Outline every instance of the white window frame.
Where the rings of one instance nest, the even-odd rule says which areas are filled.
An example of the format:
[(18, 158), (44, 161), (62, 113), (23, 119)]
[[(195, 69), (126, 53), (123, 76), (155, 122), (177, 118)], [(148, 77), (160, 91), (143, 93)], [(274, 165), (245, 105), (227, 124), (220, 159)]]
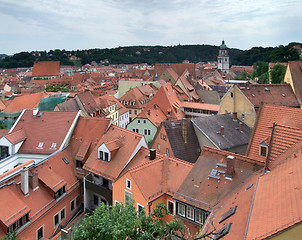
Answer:
[(194, 217), (194, 208), (189, 206), (186, 207), (186, 212), (187, 218), (193, 221), (195, 220)]
[[(126, 187), (127, 189), (132, 190), (132, 184), (131, 180), (126, 178)], [(130, 187), (128, 187), (128, 183), (130, 183)]]
[[(186, 205), (182, 204), (183, 203), (178, 203), (177, 212), (178, 215), (184, 217), (186, 216)], [(182, 207), (183, 213), (182, 212), (181, 210), (180, 212), (180, 205)]]
[(139, 207), (142, 207), (143, 209), (146, 208), (142, 205), (138, 203), (137, 204), (137, 212), (139, 212)]
[[(36, 231), (36, 239), (39, 240), (43, 239), (44, 237), (44, 223), (43, 225), (39, 227)], [(42, 238), (39, 238), (38, 236), (38, 232), (42, 227)]]
[(167, 207), (169, 211), (169, 204), (170, 202), (173, 206), (173, 212), (169, 213), (172, 215), (175, 215), (175, 202), (170, 200), (167, 200)]

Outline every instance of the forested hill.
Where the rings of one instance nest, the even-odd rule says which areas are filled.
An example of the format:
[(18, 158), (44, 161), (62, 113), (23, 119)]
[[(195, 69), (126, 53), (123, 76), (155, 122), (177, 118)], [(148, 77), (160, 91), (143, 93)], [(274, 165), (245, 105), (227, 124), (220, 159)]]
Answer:
[[(78, 50), (71, 51), (61, 50), (55, 50), (35, 52), (23, 52), (4, 58), (0, 61), (0, 68), (31, 67), (35, 60), (44, 61), (61, 61), (61, 65), (82, 65), (93, 62), (99, 63), (107, 59), (110, 64), (122, 64), (145, 63), (151, 64), (167, 62), (172, 63), (178, 63), (187, 60), (193, 63), (212, 61), (217, 61), (219, 46), (207, 45), (179, 45), (175, 46), (141, 46), (121, 47), (109, 49), (100, 49)], [(297, 50), (291, 48), (296, 45), (302, 46), (302, 43), (291, 43), (286, 46), (272, 47), (262, 48), (264, 47), (254, 47), (249, 50), (229, 49), (230, 61), (231, 65), (253, 65), (256, 61), (273, 62), (281, 62), (299, 60), (299, 56)]]

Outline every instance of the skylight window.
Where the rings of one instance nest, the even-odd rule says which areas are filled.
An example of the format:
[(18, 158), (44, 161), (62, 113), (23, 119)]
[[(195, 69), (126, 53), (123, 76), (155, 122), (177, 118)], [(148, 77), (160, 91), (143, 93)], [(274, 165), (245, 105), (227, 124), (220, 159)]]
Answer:
[(40, 142), (38, 146), (38, 148), (42, 148), (44, 143), (42, 142)]
[(230, 232), (232, 223), (229, 223), (229, 224), (225, 226), (218, 231), (217, 231), (213, 237), (213, 240), (217, 240), (222, 238), (224, 236)]
[(68, 162), (67, 158), (63, 157), (62, 160), (66, 163), (64, 164), (69, 164), (69, 160)]
[(238, 206), (234, 206), (234, 207), (230, 209), (222, 215), (219, 221), (219, 224), (224, 221), (230, 217), (235, 214), (237, 207)]
[(56, 148), (56, 143), (52, 143), (51, 148)]

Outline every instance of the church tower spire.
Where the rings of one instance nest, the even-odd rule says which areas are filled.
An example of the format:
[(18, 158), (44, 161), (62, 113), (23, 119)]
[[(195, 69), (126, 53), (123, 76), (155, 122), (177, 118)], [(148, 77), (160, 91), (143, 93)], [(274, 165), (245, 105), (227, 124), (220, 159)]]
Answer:
[(228, 50), (224, 40), (223, 40), (221, 45), (220, 46), (218, 58), (218, 69), (225, 73), (229, 73), (229, 59)]

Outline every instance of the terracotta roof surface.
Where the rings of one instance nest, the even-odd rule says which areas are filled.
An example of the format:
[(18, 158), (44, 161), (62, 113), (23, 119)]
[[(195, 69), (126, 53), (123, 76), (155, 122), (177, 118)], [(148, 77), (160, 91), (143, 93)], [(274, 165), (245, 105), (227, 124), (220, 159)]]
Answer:
[[(196, 118), (192, 119), (194, 126), (218, 148), (223, 150), (227, 150), (231, 148), (244, 145), (249, 143), (250, 138), (251, 134), (251, 129), (243, 122), (238, 119), (233, 121), (232, 114), (220, 114), (218, 115), (213, 115), (201, 117)], [(242, 131), (240, 131), (239, 126), (240, 122), (242, 125)], [(221, 127), (224, 126), (223, 135), (221, 133)]]
[[(129, 170), (132, 177), (146, 200), (150, 202), (154, 200), (163, 194), (167, 194), (171, 196), (175, 193), (193, 166), (193, 164), (174, 158), (165, 156), (157, 156), (157, 158), (144, 164)], [(146, 181), (147, 178), (151, 181)]]
[[(223, 199), (231, 195), (233, 191), (257, 171), (265, 166), (257, 161), (244, 156), (216, 149), (204, 146), (201, 154), (194, 165), (194, 166), (173, 198), (185, 203), (207, 211), (212, 209)], [(230, 169), (234, 169), (229, 179), (226, 174), (221, 174), (228, 171), (228, 164)], [(228, 161), (228, 156), (234, 157), (234, 159)]]
[[(54, 152), (60, 148), (66, 136), (78, 114), (78, 112), (62, 112), (44, 111), (40, 111), (37, 116), (33, 116), (33, 111), (26, 110), (20, 119), (17, 123), (17, 125), (13, 128), (11, 133), (15, 133), (20, 130), (23, 129), (27, 135), (26, 139), (19, 150), (19, 152), (28, 153), (34, 153), (49, 154)], [(56, 142), (56, 146), (52, 145)]]
[(100, 110), (100, 109), (93, 96), (91, 92), (89, 91), (85, 91), (85, 92), (78, 94), (77, 97), (79, 98), (85, 109), (88, 114), (93, 114), (98, 111)]
[(302, 221), (302, 199), (300, 189), (302, 189), (302, 184), (301, 180), (302, 176), (302, 161), (301, 149), (302, 145), (300, 142), (295, 149), (295, 155), (290, 151), (279, 157), (285, 159), (285, 161), (269, 172), (259, 178), (249, 223), (249, 226), (246, 239), (264, 239), (288, 228)]
[(212, 104), (201, 103), (195, 102), (181, 102), (181, 106), (185, 108), (193, 108), (198, 109), (207, 110), (215, 112), (218, 112), (220, 107), (220, 105)]
[(154, 67), (154, 71), (159, 77), (166, 69), (171, 68), (178, 74), (178, 76), (182, 75), (185, 70), (188, 70), (191, 75), (195, 78), (195, 64), (189, 63), (156, 63)]
[(142, 118), (149, 119), (152, 124), (158, 128), (161, 123), (161, 122), (167, 119), (166, 115), (162, 112), (160, 108), (152, 106), (149, 107), (151, 108), (144, 108), (144, 110), (136, 117), (138, 118)]
[(34, 62), (32, 73), (32, 77), (43, 76), (58, 76), (60, 73), (60, 62), (58, 61), (41, 61), (39, 62)]
[[(118, 127), (114, 125), (111, 125), (107, 132), (103, 136), (99, 141), (88, 158), (83, 168), (98, 175), (110, 180), (115, 181), (121, 173), (125, 166), (127, 165), (128, 161), (132, 159), (133, 155), (137, 146), (142, 139), (143, 135)], [(108, 162), (98, 159), (98, 147), (105, 143), (105, 144), (113, 140), (118, 140), (120, 147), (112, 158)]]
[[(199, 144), (192, 123), (189, 119), (187, 120), (164, 121), (162, 124), (165, 129), (172, 150), (175, 157), (189, 162), (195, 163), (201, 152)], [(186, 128), (185, 134), (184, 136), (183, 127)]]
[(161, 86), (161, 87), (155, 95), (145, 106), (145, 108), (149, 108), (155, 104), (161, 109), (163, 113), (165, 113), (169, 120), (170, 119), (181, 119), (184, 117), (184, 113), (182, 111), (178, 111), (181, 106), (181, 103), (172, 87), (173, 86), (169, 83), (164, 84), (166, 85)]
[(278, 125), (286, 126), (298, 129), (302, 129), (302, 110), (298, 108), (292, 108), (281, 106), (276, 106), (268, 105), (264, 104), (260, 109), (254, 128), (249, 145), (247, 151), (247, 156), (252, 158), (256, 158), (260, 161), (265, 162), (266, 158), (259, 155), (259, 144), (264, 141), (271, 137), (274, 121)]
[(8, 134), (4, 137), (8, 140), (13, 144), (16, 144), (17, 143), (25, 140), (27, 136), (26, 137), (26, 133), (24, 129), (21, 129), (17, 131)]
[(292, 107), (300, 107), (300, 105), (290, 85), (288, 84), (250, 84), (246, 85), (240, 85), (239, 88), (247, 98), (251, 101), (255, 108), (259, 108), (262, 102), (263, 103), (273, 105), (278, 105)]
[(41, 98), (48, 97), (49, 95), (42, 92), (38, 92), (40, 93), (37, 93), (21, 96), (16, 97), (8, 104), (4, 110), (4, 112), (12, 113), (21, 111), (24, 109), (33, 109), (33, 108), (38, 106), (41, 100)]

